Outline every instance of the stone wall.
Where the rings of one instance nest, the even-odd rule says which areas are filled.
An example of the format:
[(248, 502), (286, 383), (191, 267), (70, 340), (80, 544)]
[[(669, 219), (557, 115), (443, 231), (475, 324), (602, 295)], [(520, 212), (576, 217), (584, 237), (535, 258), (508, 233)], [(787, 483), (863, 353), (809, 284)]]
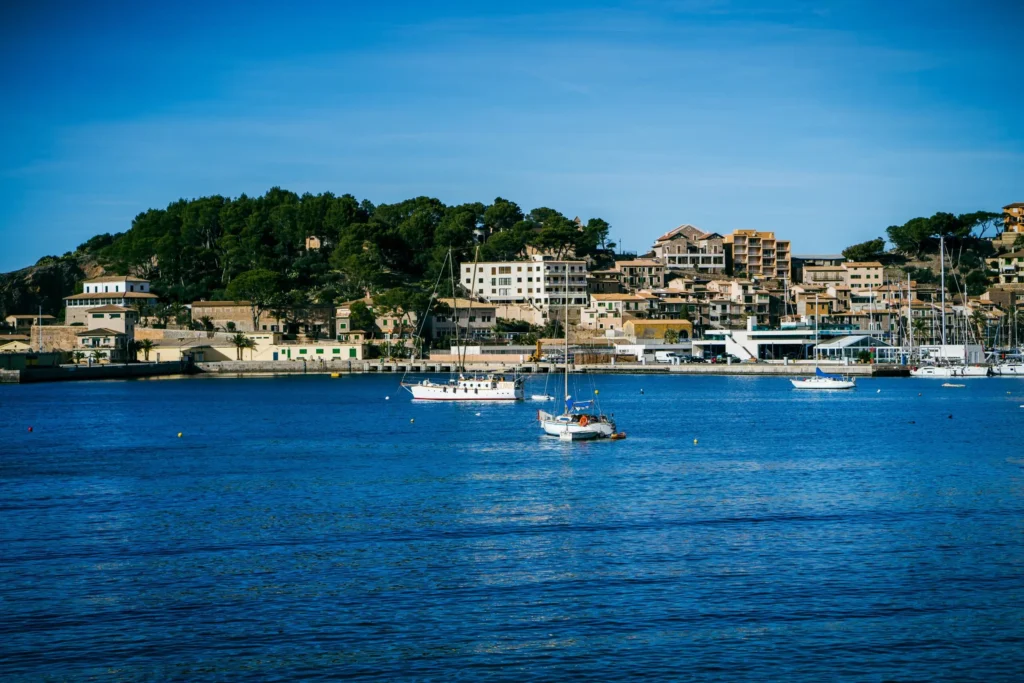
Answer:
[(42, 351), (46, 352), (57, 351), (73, 351), (78, 348), (78, 340), (75, 333), (84, 331), (88, 328), (81, 326), (68, 326), (46, 325), (41, 327), (33, 326), (31, 330), (31, 347), (38, 350), (40, 341), (40, 333), (42, 337)]

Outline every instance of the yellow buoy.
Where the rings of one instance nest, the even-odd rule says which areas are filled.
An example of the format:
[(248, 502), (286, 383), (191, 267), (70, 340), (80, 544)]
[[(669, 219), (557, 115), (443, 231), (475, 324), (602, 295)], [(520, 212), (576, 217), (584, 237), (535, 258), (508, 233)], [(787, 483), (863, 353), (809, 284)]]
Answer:
[(340, 377), (340, 373), (331, 373), (331, 378), (338, 378)]
[(599, 394), (599, 391), (595, 389), (594, 394), (597, 395)]
[(177, 435), (178, 438), (182, 438), (182, 432), (178, 432)]
[(697, 445), (698, 443), (698, 439), (694, 439), (693, 442), (694, 445)]

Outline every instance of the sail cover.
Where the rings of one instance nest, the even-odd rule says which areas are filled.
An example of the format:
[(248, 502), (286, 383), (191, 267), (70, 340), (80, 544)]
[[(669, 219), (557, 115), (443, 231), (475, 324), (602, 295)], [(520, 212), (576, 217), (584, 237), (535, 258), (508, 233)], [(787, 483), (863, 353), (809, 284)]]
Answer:
[(816, 376), (820, 378), (825, 378), (835, 380), (840, 380), (843, 378), (838, 375), (826, 373), (821, 370), (821, 369), (816, 367)]

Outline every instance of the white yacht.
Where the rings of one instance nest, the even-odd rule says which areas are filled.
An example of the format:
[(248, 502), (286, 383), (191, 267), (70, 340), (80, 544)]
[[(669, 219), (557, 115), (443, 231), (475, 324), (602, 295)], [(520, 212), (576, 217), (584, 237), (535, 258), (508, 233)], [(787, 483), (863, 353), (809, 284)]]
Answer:
[(437, 401), (515, 401), (524, 399), (524, 377), (514, 377), (509, 379), (502, 375), (472, 376), (468, 377), (461, 375), (456, 379), (451, 379), (446, 382), (436, 382), (430, 379), (426, 379), (418, 383), (402, 383), (402, 386), (411, 392), (414, 400)]
[(794, 388), (806, 390), (842, 390), (855, 388), (856, 384), (855, 378), (826, 373), (816, 367), (814, 377), (795, 379), (790, 380)]
[(991, 376), (992, 372), (989, 367), (981, 366), (957, 365), (927, 365), (914, 368), (910, 373), (911, 377), (926, 378), (979, 378)]

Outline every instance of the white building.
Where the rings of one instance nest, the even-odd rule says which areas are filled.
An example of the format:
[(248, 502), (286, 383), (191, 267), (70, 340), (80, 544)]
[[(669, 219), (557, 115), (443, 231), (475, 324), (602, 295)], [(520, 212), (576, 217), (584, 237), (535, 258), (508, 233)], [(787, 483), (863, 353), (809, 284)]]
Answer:
[(585, 306), (588, 302), (586, 262), (574, 260), (556, 260), (538, 255), (527, 261), (472, 263), (460, 264), (460, 282), (474, 297), (495, 304), (526, 303), (546, 311), (552, 306), (561, 306), (565, 304), (566, 280), (568, 276), (568, 302), (570, 306)]
[(145, 306), (150, 307), (155, 305), (157, 297), (151, 293), (149, 281), (131, 276), (105, 276), (84, 281), (82, 293), (66, 297), (65, 325), (71, 325), (77, 323), (88, 324), (90, 309), (108, 306), (117, 306), (139, 310)]

